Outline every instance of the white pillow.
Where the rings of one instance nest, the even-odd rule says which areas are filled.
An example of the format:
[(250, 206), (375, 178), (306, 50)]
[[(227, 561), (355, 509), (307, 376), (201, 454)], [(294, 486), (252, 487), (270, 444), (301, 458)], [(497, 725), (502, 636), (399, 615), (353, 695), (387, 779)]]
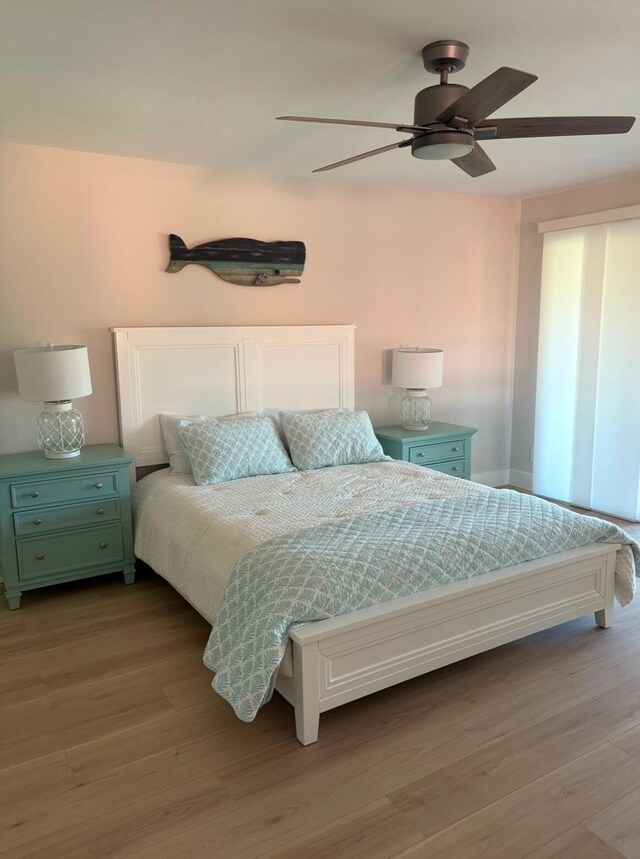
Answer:
[(256, 417), (258, 413), (254, 411), (250, 411), (221, 417), (215, 417), (204, 415), (191, 415), (159, 414), (162, 440), (169, 458), (170, 474), (192, 474), (191, 465), (179, 438), (178, 427), (179, 422), (184, 420), (194, 424), (212, 420), (225, 421), (238, 420)]

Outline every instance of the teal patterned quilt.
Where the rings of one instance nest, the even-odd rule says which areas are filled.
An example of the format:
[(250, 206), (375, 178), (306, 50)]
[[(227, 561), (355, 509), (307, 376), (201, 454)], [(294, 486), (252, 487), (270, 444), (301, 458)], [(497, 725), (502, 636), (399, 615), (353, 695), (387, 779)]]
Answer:
[(633, 598), (634, 574), (640, 567), (640, 549), (630, 536), (615, 525), (599, 519), (580, 515), (538, 498), (506, 489), (481, 494), (435, 500), (404, 508), (386, 510), (309, 528), (267, 541), (241, 558), (231, 577), (204, 654), (205, 665), (216, 673), (211, 686), (230, 703), (240, 720), (253, 721), (259, 708), (270, 699), (292, 624), (317, 621), (594, 542), (629, 544), (633, 554), (626, 553), (626, 566), (618, 564), (617, 596), (623, 604)]

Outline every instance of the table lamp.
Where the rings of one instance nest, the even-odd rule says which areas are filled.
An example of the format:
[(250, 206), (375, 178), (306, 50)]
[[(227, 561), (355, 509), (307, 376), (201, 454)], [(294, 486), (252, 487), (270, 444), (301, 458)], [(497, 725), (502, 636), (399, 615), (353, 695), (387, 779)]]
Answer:
[(37, 419), (37, 439), (40, 448), (48, 459), (62, 459), (78, 456), (85, 440), (83, 420), (79, 411), (72, 406), (71, 400), (91, 394), (92, 390), (87, 348), (83, 346), (50, 344), (46, 347), (13, 350), (18, 381), (19, 395), (22, 400), (34, 402), (43, 401), (44, 409)]
[(417, 347), (393, 349), (392, 374), (392, 382), (394, 386), (407, 388), (407, 392), (401, 402), (400, 408), (402, 425), (407, 430), (424, 430), (429, 428), (432, 416), (432, 401), (425, 389), (441, 387), (443, 377), (443, 351), (439, 349)]

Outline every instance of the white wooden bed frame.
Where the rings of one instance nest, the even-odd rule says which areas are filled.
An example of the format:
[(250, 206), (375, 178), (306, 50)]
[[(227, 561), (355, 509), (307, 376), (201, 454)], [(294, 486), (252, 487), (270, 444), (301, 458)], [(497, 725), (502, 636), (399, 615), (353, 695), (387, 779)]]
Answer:
[[(320, 713), (402, 681), (554, 625), (594, 612), (598, 626), (608, 627), (612, 621), (617, 544), (596, 543), (326, 620), (294, 627), (290, 635), (293, 646), (293, 675), (278, 674), (276, 689), (294, 706), (297, 737), (304, 746), (317, 741)], [(219, 415), (249, 410), (354, 407), (354, 325), (325, 325), (319, 326), (211, 327), (114, 329), (122, 445), (135, 456), (138, 467), (168, 462), (162, 447), (158, 413)], [(193, 606), (206, 615), (206, 607)]]

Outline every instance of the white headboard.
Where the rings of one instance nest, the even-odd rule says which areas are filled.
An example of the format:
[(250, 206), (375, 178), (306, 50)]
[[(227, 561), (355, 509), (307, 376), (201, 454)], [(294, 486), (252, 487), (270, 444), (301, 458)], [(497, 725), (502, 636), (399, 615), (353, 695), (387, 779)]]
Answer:
[(222, 415), (252, 410), (275, 409), (354, 408), (354, 325), (312, 325), (298, 326), (113, 328), (117, 378), (121, 444), (135, 457), (137, 466), (165, 464), (169, 459), (162, 445), (158, 415), (162, 413)]

